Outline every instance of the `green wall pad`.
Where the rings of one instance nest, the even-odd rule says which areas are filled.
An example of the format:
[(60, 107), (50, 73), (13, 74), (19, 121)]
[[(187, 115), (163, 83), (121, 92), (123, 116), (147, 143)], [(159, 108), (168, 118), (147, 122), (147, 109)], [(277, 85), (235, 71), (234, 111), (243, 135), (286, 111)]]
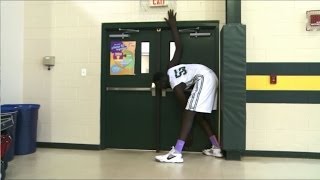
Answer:
[(221, 96), (221, 137), (222, 149), (226, 151), (226, 154), (232, 152), (232, 154), (238, 154), (239, 157), (230, 156), (234, 158), (226, 158), (229, 160), (240, 160), (240, 154), (234, 152), (241, 152), (245, 150), (246, 116), (246, 26), (239, 24), (226, 24), (221, 31)]

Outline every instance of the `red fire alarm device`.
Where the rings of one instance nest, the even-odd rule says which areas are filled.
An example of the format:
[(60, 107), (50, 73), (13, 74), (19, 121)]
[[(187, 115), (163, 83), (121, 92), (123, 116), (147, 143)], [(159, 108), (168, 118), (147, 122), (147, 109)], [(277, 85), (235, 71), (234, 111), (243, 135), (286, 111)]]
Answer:
[(318, 30), (319, 32), (320, 28), (320, 10), (310, 10), (312, 11), (308, 11), (306, 12), (308, 23), (307, 21), (307, 25), (306, 30), (309, 31)]
[(270, 84), (277, 84), (277, 75), (272, 74), (271, 76), (270, 74)]

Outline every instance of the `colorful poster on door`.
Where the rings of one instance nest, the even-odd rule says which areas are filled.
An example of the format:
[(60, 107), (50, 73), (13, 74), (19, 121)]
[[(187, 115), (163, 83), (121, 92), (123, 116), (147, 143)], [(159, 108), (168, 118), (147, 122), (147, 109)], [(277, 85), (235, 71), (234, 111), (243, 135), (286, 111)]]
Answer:
[(134, 73), (135, 61), (135, 57), (136, 41), (111, 41), (110, 48), (110, 75), (135, 75)]

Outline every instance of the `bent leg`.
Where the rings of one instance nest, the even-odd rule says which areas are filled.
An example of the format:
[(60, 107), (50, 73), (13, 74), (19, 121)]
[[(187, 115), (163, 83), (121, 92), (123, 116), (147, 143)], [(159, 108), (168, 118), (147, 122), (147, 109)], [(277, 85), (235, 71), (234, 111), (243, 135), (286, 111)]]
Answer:
[(168, 153), (164, 155), (156, 156), (155, 159), (160, 162), (164, 162), (181, 163), (183, 162), (183, 160), (181, 152), (182, 150), (189, 133), (192, 127), (194, 117), (196, 113), (196, 112), (185, 110), (183, 113), (182, 118), (182, 122), (179, 139), (178, 139), (176, 144), (169, 153)]
[(184, 141), (186, 140), (191, 129), (193, 124), (193, 122), (196, 112), (187, 110), (186, 109), (183, 113), (182, 118), (182, 123), (180, 133), (179, 139)]
[(193, 120), (196, 113), (197, 112), (186, 110), (185, 110), (182, 115), (182, 124), (181, 126), (179, 139), (177, 141), (175, 147), (176, 150), (181, 153), (189, 134), (191, 130), (193, 124)]
[(212, 145), (212, 147), (208, 149), (205, 149), (201, 152), (203, 152), (203, 154), (210, 156), (219, 157), (223, 157), (223, 155), (221, 152), (220, 145), (216, 137), (213, 133), (212, 127), (210, 121), (210, 114), (201, 114), (201, 118), (198, 119), (198, 121), (201, 126), (204, 130), (209, 138)]
[(216, 137), (213, 132), (211, 123), (210, 122), (210, 114), (203, 113), (199, 113), (199, 116), (198, 121), (200, 125), (205, 132), (209, 138), (211, 142), (212, 145), (218, 148), (220, 148), (220, 146), (219, 142), (218, 142)]
[(214, 135), (210, 121), (210, 114), (198, 113), (198, 115), (196, 116), (198, 116), (197, 120), (199, 124), (204, 131), (208, 137), (212, 137), (210, 136)]

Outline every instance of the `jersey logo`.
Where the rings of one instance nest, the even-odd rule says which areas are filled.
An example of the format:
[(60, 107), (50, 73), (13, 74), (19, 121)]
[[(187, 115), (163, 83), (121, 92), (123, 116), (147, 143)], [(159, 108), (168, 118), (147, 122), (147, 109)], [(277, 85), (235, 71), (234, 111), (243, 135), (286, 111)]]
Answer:
[(186, 69), (183, 65), (183, 67), (180, 67), (177, 71), (177, 69), (174, 70), (175, 74), (175, 77), (178, 78), (182, 76), (182, 75), (186, 75), (187, 73)]

